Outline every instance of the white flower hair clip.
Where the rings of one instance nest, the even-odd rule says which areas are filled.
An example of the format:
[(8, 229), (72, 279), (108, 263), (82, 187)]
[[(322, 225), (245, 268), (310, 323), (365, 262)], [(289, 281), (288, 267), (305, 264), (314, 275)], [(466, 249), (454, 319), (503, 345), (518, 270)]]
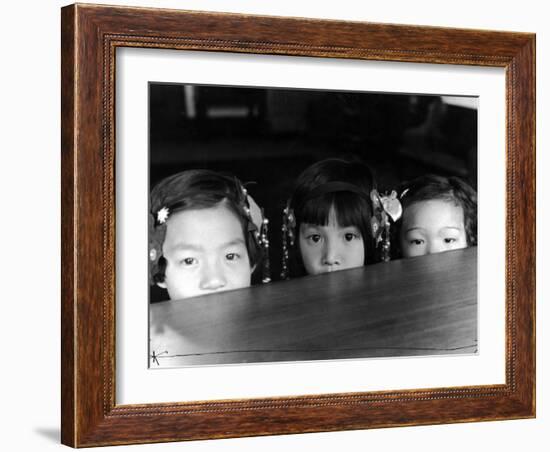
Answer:
[(382, 195), (378, 194), (382, 209), (391, 218), (394, 223), (401, 217), (403, 212), (401, 203), (397, 197), (397, 193), (394, 189), (389, 195), (386, 194)]
[(167, 220), (170, 212), (168, 208), (166, 207), (162, 207), (157, 213), (157, 223), (160, 224), (164, 224)]

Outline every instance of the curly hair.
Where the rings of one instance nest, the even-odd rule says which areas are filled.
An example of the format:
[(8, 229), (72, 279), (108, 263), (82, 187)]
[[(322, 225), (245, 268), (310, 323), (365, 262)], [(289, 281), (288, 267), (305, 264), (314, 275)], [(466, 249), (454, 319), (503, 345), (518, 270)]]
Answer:
[[(417, 178), (412, 181), (404, 183), (400, 188), (402, 206), (404, 213), (408, 206), (421, 201), (436, 200), (442, 200), (447, 202), (451, 202), (462, 208), (464, 217), (464, 224), (467, 242), (468, 246), (477, 246), (477, 192), (469, 185), (461, 179), (453, 176), (447, 177), (432, 174), (428, 174)], [(391, 240), (395, 245), (394, 252), (400, 257), (402, 252), (398, 247), (398, 240)], [(399, 237), (402, 221), (400, 220), (396, 229), (396, 237)]]

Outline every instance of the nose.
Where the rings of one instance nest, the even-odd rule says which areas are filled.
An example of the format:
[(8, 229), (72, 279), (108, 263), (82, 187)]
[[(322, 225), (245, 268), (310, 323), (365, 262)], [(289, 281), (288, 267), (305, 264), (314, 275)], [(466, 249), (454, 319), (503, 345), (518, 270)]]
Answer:
[(342, 261), (340, 250), (340, 248), (335, 242), (331, 240), (327, 240), (325, 245), (323, 263), (325, 265), (341, 265)]
[(218, 290), (226, 286), (227, 282), (225, 275), (219, 264), (215, 263), (208, 263), (203, 270), (200, 281), (200, 286), (199, 286), (201, 290), (207, 290), (211, 291)]
[(445, 249), (442, 243), (438, 241), (430, 241), (428, 244), (427, 250), (427, 254), (434, 254), (439, 253), (443, 251), (445, 251)]

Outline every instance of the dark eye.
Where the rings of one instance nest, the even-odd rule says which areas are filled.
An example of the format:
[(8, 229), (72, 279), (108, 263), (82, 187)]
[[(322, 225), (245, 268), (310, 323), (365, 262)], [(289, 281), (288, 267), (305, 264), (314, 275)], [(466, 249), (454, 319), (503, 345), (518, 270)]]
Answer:
[(321, 239), (321, 236), (318, 234), (313, 234), (309, 236), (308, 235), (308, 239), (314, 243), (318, 243)]
[(236, 253), (229, 253), (227, 254), (226, 255), (226, 259), (229, 261), (233, 261), (238, 259), (239, 257), (240, 256)]
[(358, 238), (357, 234), (351, 233), (346, 233), (345, 236), (344, 235), (346, 241), (349, 242), (357, 238)]
[(456, 239), (454, 238), (445, 238), (444, 241), (447, 244), (455, 243), (456, 241)]
[(188, 266), (192, 265), (196, 263), (196, 259), (191, 257), (187, 257), (189, 258), (185, 258), (181, 261), (184, 265)]
[(410, 244), (415, 245), (422, 245), (424, 242), (424, 240), (420, 239), (413, 239), (409, 241)]

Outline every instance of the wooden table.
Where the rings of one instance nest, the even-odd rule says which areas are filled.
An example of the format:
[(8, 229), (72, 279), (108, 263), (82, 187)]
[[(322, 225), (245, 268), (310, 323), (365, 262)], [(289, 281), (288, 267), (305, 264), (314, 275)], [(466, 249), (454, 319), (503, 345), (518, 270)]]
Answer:
[(150, 368), (194, 365), (309, 360), (447, 354), (468, 354), (477, 352), (477, 248), (470, 248), (439, 254), (378, 264), (350, 270), (280, 282), (183, 300), (157, 303), (150, 306)]

